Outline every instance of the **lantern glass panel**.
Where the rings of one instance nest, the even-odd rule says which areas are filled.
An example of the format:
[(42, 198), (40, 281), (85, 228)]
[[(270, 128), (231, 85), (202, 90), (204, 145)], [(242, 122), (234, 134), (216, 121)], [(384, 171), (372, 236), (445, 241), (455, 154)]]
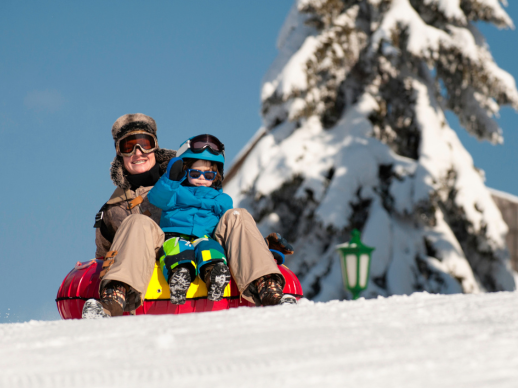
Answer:
[(362, 254), (360, 257), (360, 264), (359, 262), (360, 268), (360, 277), (359, 281), (360, 285), (361, 288), (365, 288), (367, 283), (368, 278), (369, 260), (369, 255), (367, 254)]
[(357, 256), (354, 254), (350, 254), (346, 255), (346, 264), (348, 283), (349, 287), (353, 288), (356, 287), (357, 281)]

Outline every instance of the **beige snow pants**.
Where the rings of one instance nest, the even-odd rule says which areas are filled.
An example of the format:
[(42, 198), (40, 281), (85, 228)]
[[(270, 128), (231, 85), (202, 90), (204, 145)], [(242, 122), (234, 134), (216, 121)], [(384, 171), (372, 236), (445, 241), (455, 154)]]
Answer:
[(127, 295), (125, 311), (130, 311), (140, 306), (146, 293), (148, 284), (152, 276), (155, 264), (157, 251), (164, 244), (164, 233), (161, 229), (150, 217), (140, 214), (132, 214), (125, 218), (122, 222), (115, 235), (110, 250), (117, 252), (113, 263), (101, 281), (99, 291), (100, 292), (109, 281), (119, 281), (129, 285), (132, 289)]
[[(101, 281), (99, 290), (101, 291), (109, 281), (120, 281), (130, 286), (132, 290), (128, 293), (125, 311), (130, 311), (139, 307), (143, 301), (157, 259), (156, 254), (164, 242), (164, 233), (160, 228), (150, 217), (139, 214), (133, 214), (124, 219), (117, 231), (110, 249), (117, 252), (113, 263)], [(241, 294), (245, 291), (250, 283), (262, 276), (270, 274), (278, 274), (283, 277), (253, 218), (246, 209), (231, 209), (225, 213), (218, 224), (214, 233), (215, 240), (219, 242), (226, 251), (228, 264), (233, 277)], [(244, 294), (244, 298), (253, 303), (251, 296)]]
[(275, 260), (258, 228), (254, 219), (246, 209), (237, 208), (227, 211), (220, 220), (214, 232), (214, 238), (225, 250), (230, 271), (241, 295), (250, 302), (254, 303), (252, 297), (247, 293), (243, 294), (251, 282), (265, 275), (272, 274), (279, 274), (283, 281), (282, 287), (284, 287), (284, 278), (281, 273)]

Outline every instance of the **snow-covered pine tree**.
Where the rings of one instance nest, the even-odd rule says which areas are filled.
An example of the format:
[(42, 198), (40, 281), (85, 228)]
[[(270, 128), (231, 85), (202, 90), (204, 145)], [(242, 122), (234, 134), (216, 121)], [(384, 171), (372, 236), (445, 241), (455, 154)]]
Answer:
[(474, 167), (473, 161), (445, 119), (444, 109), (453, 111), (467, 131), (479, 139), (497, 143), (502, 142), (501, 130), (493, 119), (502, 104), (518, 108), (518, 95), (513, 77), (498, 67), (475, 23), (479, 21), (489, 22), (500, 28), (512, 28), (513, 24), (498, 0), (297, 0), (288, 16), (278, 38), (279, 54), (265, 78), (262, 88), (262, 112), (264, 125), (237, 158), (226, 185), (237, 206), (249, 208), (264, 233), (277, 230), (294, 243), (296, 253), (287, 263), (300, 277), (306, 296), (315, 300), (326, 300), (345, 297), (335, 245), (347, 241), (353, 228), (361, 229), (363, 242), (375, 247), (371, 267), (371, 277), (365, 297), (418, 292), (444, 293), (513, 290), (515, 286), (504, 240), (507, 228), (485, 185), (483, 172)]

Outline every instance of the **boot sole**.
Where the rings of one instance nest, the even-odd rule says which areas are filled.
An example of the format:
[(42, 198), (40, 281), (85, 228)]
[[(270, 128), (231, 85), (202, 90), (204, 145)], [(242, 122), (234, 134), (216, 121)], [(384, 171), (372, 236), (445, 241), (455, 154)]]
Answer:
[(291, 295), (285, 294), (284, 294), (280, 300), (279, 304), (281, 305), (288, 304), (292, 304), (296, 305), (297, 303), (297, 299)]
[(188, 270), (184, 268), (181, 268), (173, 274), (171, 278), (169, 283), (170, 291), (170, 302), (173, 304), (182, 305), (186, 303), (186, 295), (191, 283), (190, 280), (190, 274)]
[(210, 301), (219, 301), (223, 298), (223, 294), (226, 287), (230, 281), (231, 277), (229, 269), (226, 265), (216, 265), (212, 270), (210, 276), (210, 285), (208, 291), (208, 296), (207, 296)]
[(85, 302), (85, 303), (83, 307), (82, 314), (82, 319), (92, 319), (109, 318), (109, 317), (104, 311), (102, 304), (98, 301), (94, 299), (90, 299)]

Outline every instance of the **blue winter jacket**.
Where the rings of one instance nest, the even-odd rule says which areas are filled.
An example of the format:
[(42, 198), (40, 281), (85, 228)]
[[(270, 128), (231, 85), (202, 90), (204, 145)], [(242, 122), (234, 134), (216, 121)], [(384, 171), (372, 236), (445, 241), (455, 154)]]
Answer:
[(173, 181), (169, 179), (169, 172), (170, 168), (173, 163), (170, 163), (166, 172), (158, 181), (148, 195), (150, 203), (162, 209), (162, 213), (160, 221), (160, 226), (164, 232), (174, 232), (191, 236), (200, 237), (204, 235), (212, 236), (214, 230), (220, 219), (227, 210), (232, 209), (233, 203), (230, 196), (222, 192), (222, 190), (209, 187), (200, 187), (184, 186), (180, 185), (187, 179), (185, 175), (180, 181)]

